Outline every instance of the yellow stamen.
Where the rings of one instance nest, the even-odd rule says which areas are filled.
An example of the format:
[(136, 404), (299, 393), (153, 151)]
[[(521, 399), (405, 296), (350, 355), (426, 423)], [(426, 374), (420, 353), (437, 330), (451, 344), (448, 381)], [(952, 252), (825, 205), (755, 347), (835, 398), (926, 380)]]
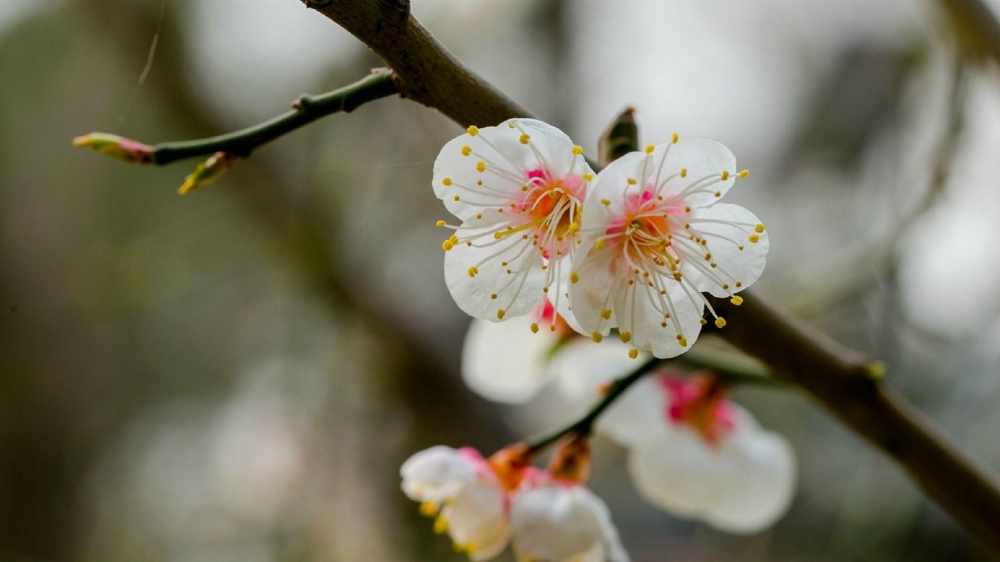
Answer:
[(726, 321), (723, 317), (720, 317), (716, 318), (715, 323), (716, 327), (721, 329), (722, 328), (726, 325)]
[(736, 306), (740, 306), (743, 302), (743, 298), (738, 295), (734, 295), (731, 300), (731, 303)]
[(477, 135), (479, 131), (478, 127), (474, 126), (469, 126), (467, 130), (468, 134), (471, 136), (475, 136)]
[(598, 343), (602, 342), (603, 336), (600, 332), (596, 332), (596, 331), (591, 334), (591, 338), (593, 342)]

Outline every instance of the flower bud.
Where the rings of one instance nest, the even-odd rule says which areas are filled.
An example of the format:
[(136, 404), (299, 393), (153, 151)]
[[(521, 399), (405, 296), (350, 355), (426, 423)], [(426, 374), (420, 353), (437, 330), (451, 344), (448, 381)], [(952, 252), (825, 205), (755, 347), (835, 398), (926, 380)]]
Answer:
[(93, 133), (84, 136), (76, 137), (73, 141), (74, 146), (83, 147), (89, 147), (100, 153), (122, 161), (144, 164), (151, 164), (155, 163), (154, 147), (139, 142), (115, 135), (103, 133)]
[(550, 461), (549, 472), (558, 479), (575, 483), (584, 483), (589, 479), (590, 469), (590, 449), (588, 437), (574, 432), (561, 440)]
[(513, 490), (519, 486), (524, 474), (524, 470), (531, 464), (531, 455), (530, 448), (525, 443), (515, 443), (504, 448), (489, 457), (488, 462), (506, 489)]
[(237, 156), (233, 154), (225, 152), (217, 152), (203, 163), (199, 163), (193, 172), (188, 176), (178, 192), (181, 196), (195, 191), (201, 187), (207, 185), (216, 181), (236, 163)]

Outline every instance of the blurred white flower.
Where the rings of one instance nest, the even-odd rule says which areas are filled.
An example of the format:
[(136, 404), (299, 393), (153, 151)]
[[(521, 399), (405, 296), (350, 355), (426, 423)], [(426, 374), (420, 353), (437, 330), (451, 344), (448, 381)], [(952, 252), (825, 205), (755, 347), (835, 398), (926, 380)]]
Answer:
[[(402, 488), (408, 497), (421, 502), (421, 514), (436, 517), (434, 531), (449, 534), (457, 550), (467, 553), (471, 560), (487, 560), (501, 553), (511, 541), (518, 560), (548, 561), (621, 562), (628, 560), (605, 504), (579, 482), (528, 466), (530, 458), (526, 445), (518, 444), (508, 447), (487, 459), (471, 448), (454, 449), (444, 446), (436, 446), (413, 455), (401, 468)], [(590, 461), (584, 444), (584, 450), (570, 446), (562, 448), (566, 455), (584, 455), (565, 465), (580, 468)], [(584, 468), (575, 475), (587, 473)]]
[(510, 527), (508, 519), (509, 493), (518, 483), (501, 478), (501, 473), (472, 448), (453, 449), (445, 446), (436, 446), (417, 453), (408, 459), (401, 468), (402, 488), (408, 497), (421, 502), (421, 513), (428, 516), (436, 516), (434, 531), (448, 533), (457, 549), (467, 553), (472, 560), (488, 560), (503, 551), (510, 539)]
[(611, 562), (627, 562), (629, 558), (622, 545), (617, 531), (611, 520), (610, 514), (604, 502), (583, 485), (546, 477), (546, 473), (541, 473), (542, 477), (539, 481), (529, 484), (513, 498), (511, 510), (511, 521), (514, 551), (524, 560), (552, 561)]
[[(580, 149), (558, 129), (536, 120), (511, 119), (496, 127), (469, 128), (467, 133), (446, 144), (435, 161), (433, 177), (434, 191), (450, 212), (463, 222), (460, 226), (450, 226), (439, 220), (438, 225), (455, 229), (456, 233), (444, 242), (446, 283), (455, 301), (461, 309), (473, 317), (495, 321), (528, 314), (543, 302), (549, 289), (565, 274), (563, 263), (579, 242), (580, 219), (588, 183), (594, 176)], [(558, 289), (552, 299), (560, 310)]]
[[(757, 217), (740, 206), (716, 203), (739, 177), (746, 177), (747, 171), (737, 172), (734, 155), (723, 145), (707, 138), (679, 138), (675, 135), (672, 143), (648, 146), (644, 152), (634, 152), (615, 161), (598, 175), (585, 202), (582, 224), (582, 251), (573, 262), (570, 290), (571, 302), (577, 322), (598, 342), (617, 326), (623, 342), (634, 345), (633, 358), (642, 350), (662, 358), (678, 356), (692, 345), (700, 332), (705, 305), (716, 315), (701, 292), (742, 302), (735, 294), (751, 285), (763, 271), (769, 239)], [(718, 316), (715, 323), (721, 328), (726, 322)]]
[[(629, 449), (628, 468), (638, 490), (648, 501), (678, 516), (699, 519), (720, 530), (737, 533), (753, 533), (767, 528), (783, 515), (791, 504), (796, 484), (796, 462), (790, 445), (782, 436), (762, 429), (750, 413), (725, 399), (725, 390), (712, 376), (704, 375), (685, 380), (668, 374), (649, 375), (629, 389), (598, 421), (597, 430)], [(566, 381), (577, 381), (570, 395), (581, 395), (585, 391), (580, 377), (568, 370), (558, 376), (566, 389)], [(591, 370), (587, 371), (591, 383), (590, 400), (597, 396), (599, 385), (622, 373), (610, 373), (604, 381)], [(578, 365), (589, 361), (584, 353), (576, 359)]]
[(550, 364), (562, 344), (569, 338), (577, 337), (562, 316), (556, 314), (553, 305), (546, 300), (541, 314), (512, 319), (506, 322), (497, 323), (476, 319), (471, 323), (464, 342), (462, 356), (462, 373), (464, 381), (473, 391), (489, 400), (507, 403), (524, 403), (535, 397), (539, 391), (552, 380)]

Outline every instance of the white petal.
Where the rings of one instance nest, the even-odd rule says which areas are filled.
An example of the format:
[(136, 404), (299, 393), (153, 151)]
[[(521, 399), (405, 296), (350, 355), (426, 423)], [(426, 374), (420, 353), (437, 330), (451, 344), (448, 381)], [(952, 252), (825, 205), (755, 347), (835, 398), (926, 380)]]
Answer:
[[(461, 243), (445, 254), (445, 278), (447, 286), (457, 305), (470, 316), (496, 322), (501, 319), (522, 316), (528, 313), (546, 297), (542, 291), (548, 275), (541, 269), (543, 262), (541, 254), (527, 241), (516, 235), (510, 235), (491, 246), (481, 247), (478, 241), (471, 246)], [(472, 267), (476, 267), (478, 272), (474, 277), (469, 274)]]
[(650, 502), (676, 515), (701, 519), (711, 526), (724, 531), (739, 533), (753, 533), (768, 527), (787, 511), (794, 494), (796, 471), (795, 459), (790, 446), (781, 436), (760, 429), (748, 412), (736, 406), (737, 428), (717, 446), (710, 446), (694, 431), (686, 426), (668, 426), (661, 432), (652, 431), (648, 440), (632, 449), (629, 459), (629, 469), (638, 490)]
[[(662, 277), (659, 283), (667, 293), (661, 296), (656, 286), (650, 287), (640, 282), (645, 278), (640, 277), (632, 286), (622, 282), (615, 296), (615, 313), (621, 330), (628, 330), (632, 335), (633, 345), (642, 351), (649, 351), (658, 358), (668, 358), (677, 356), (687, 351), (696, 341), (701, 329), (704, 306), (701, 295), (693, 288), (688, 287), (686, 292), (682, 284), (671, 277)], [(686, 345), (682, 345), (679, 335), (686, 339)], [(665, 318), (665, 313), (669, 313), (671, 318)]]
[(512, 501), (511, 520), (515, 552), (540, 561), (557, 561), (592, 553), (596, 544), (601, 546), (610, 560), (627, 560), (605, 505), (602, 501), (584, 487), (555, 484), (528, 489), (517, 493)]
[(471, 560), (487, 560), (499, 554), (506, 546), (510, 537), (510, 526), (505, 513), (505, 491), (498, 485), (479, 483), (463, 487), (459, 493), (442, 510), (441, 515), (448, 524), (448, 533), (455, 543), (468, 550)]
[(564, 258), (558, 262), (559, 273), (556, 277), (556, 281), (550, 289), (548, 294), (549, 300), (553, 305), (555, 310), (562, 318), (570, 328), (579, 333), (584, 333), (572, 309), (570, 291), (571, 284), (570, 277), (572, 266), (570, 258)]
[(564, 345), (552, 360), (551, 367), (562, 395), (572, 403), (591, 404), (599, 398), (601, 387), (612, 381), (625, 375), (642, 363), (627, 357), (630, 347), (615, 339), (610, 338), (597, 345), (589, 340), (577, 339)]
[[(463, 220), (475, 215), (483, 204), (489, 207), (505, 206), (520, 201), (522, 196), (521, 186), (528, 181), (527, 171), (545, 169), (557, 177), (569, 172), (572, 163), (578, 176), (590, 171), (582, 157), (573, 162), (572, 141), (558, 129), (539, 121), (528, 119), (511, 119), (496, 127), (486, 127), (479, 130), (477, 135), (464, 134), (446, 144), (435, 161), (432, 183), (436, 194), (453, 214)], [(519, 142), (522, 134), (529, 134), (531, 146)], [(463, 152), (465, 146), (472, 150), (467, 156)], [(477, 167), (482, 162), (486, 171), (480, 171)]]
[(708, 524), (721, 530), (737, 533), (754, 533), (766, 529), (787, 512), (793, 498), (796, 485), (796, 461), (791, 447), (781, 435), (763, 430), (745, 428), (731, 436), (724, 445), (733, 452), (728, 461), (735, 464), (735, 484), (731, 492), (704, 515)]
[[(583, 334), (590, 336), (594, 331), (606, 336), (617, 323), (613, 311), (613, 297), (610, 293), (621, 268), (617, 248), (607, 247), (600, 250), (593, 249), (587, 255), (585, 260), (580, 260), (572, 267), (579, 277), (577, 283), (569, 285), (570, 305), (578, 326)], [(611, 310), (611, 315), (606, 319), (601, 316), (604, 309)], [(586, 222), (586, 211), (584, 217)]]
[(401, 467), (402, 489), (409, 498), (419, 501), (429, 501), (437, 503), (454, 496), (465, 485), (476, 480), (476, 463), (467, 455), (453, 448), (439, 445), (412, 455)]
[(558, 342), (558, 336), (544, 327), (537, 334), (530, 331), (531, 317), (521, 317), (508, 322), (496, 323), (475, 319), (470, 326), (465, 339), (462, 357), (462, 375), (467, 385), (476, 393), (490, 400), (509, 403), (523, 403), (533, 398), (542, 387), (550, 381), (549, 353)]
[[(698, 271), (692, 267), (687, 267), (684, 271), (701, 291), (708, 292), (717, 297), (725, 297), (745, 289), (758, 279), (763, 271), (769, 246), (768, 232), (755, 232), (755, 226), (761, 223), (755, 215), (741, 206), (721, 203), (707, 207), (694, 209), (689, 218), (692, 228), (707, 241), (706, 250), (712, 254), (711, 262), (719, 264), (717, 268), (709, 269), (707, 274)], [(749, 241), (752, 235), (757, 243)], [(702, 220), (724, 222), (698, 222)], [(723, 284), (727, 284), (729, 288), (723, 289)], [(705, 266), (709, 262), (701, 261)]]
[(598, 432), (609, 437), (624, 446), (637, 446), (649, 439), (650, 435), (654, 434), (671, 423), (667, 418), (668, 412), (668, 401), (665, 390), (655, 376), (647, 376), (636, 383), (607, 410), (598, 420), (596, 427)]
[[(584, 212), (581, 224), (583, 230), (595, 238), (603, 235), (605, 230), (612, 226), (611, 219), (623, 216), (628, 207), (626, 204), (628, 196), (637, 194), (642, 191), (638, 182), (644, 163), (649, 161), (651, 157), (639, 152), (632, 152), (614, 161), (600, 172), (590, 186), (587, 198), (584, 203)], [(629, 178), (637, 180), (634, 185), (629, 183)]]
[[(723, 196), (733, 186), (737, 174), (735, 157), (727, 147), (715, 140), (699, 137), (684, 137), (674, 144), (659, 144), (652, 155), (653, 167), (659, 170), (662, 164), (660, 183), (664, 185), (659, 193), (667, 200), (688, 190), (688, 194), (681, 197), (683, 203), (694, 208), (711, 204)], [(686, 169), (686, 177), (680, 177), (681, 169)], [(720, 179), (724, 172), (729, 172), (726, 180)], [(690, 190), (693, 186), (700, 183), (701, 187)], [(655, 181), (655, 171), (650, 181)]]
[(648, 439), (631, 450), (628, 461), (629, 471), (640, 494), (652, 503), (676, 515), (699, 518), (733, 491), (733, 480), (735, 476), (728, 458), (724, 458), (720, 449), (710, 448), (696, 432), (685, 426), (659, 426), (650, 430)]

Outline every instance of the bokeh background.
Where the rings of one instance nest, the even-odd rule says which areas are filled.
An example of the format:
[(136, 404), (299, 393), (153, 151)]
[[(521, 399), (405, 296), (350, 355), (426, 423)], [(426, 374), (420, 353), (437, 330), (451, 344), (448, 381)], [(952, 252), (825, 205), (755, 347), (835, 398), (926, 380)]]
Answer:
[[(285, 110), (292, 98), (349, 84), (380, 62), (347, 33), (294, 0), (0, 0), (0, 561), (25, 562), (396, 561), (461, 560), (399, 491), (398, 467), (409, 454), (433, 444), (471, 445), (488, 452), (566, 419), (545, 397), (530, 406), (508, 407), (486, 403), (464, 388), (457, 368), (467, 318), (453, 305), (443, 283), (440, 233), (432, 224), (445, 213), (429, 186), (433, 157), (460, 128), (439, 114), (411, 102), (391, 98), (324, 120), (259, 151), (216, 184), (184, 199), (174, 193), (195, 161), (155, 169), (125, 165), (70, 146), (75, 135), (101, 129), (151, 142), (196, 138), (248, 126)], [(1000, 290), (1000, 78), (993, 65), (963, 63), (938, 4), (929, 0), (660, 0), (413, 0), (413, 12), (456, 54), (492, 82), (595, 153), (599, 133), (624, 105), (635, 105), (644, 142), (662, 141), (675, 131), (720, 139), (752, 173), (729, 197), (754, 209), (771, 231), (770, 265), (758, 287), (841, 341), (886, 360), (893, 384), (982, 463), (1000, 468)], [(769, 532), (749, 537), (726, 535), (658, 511), (637, 497), (625, 472), (620, 449), (599, 442), (592, 486), (608, 502), (634, 561), (686, 560), (987, 560), (987, 556), (949, 516), (924, 498), (899, 470), (799, 392), (740, 389), (735, 394), (766, 425), (791, 439), (800, 463), (800, 489), (790, 513)]]

